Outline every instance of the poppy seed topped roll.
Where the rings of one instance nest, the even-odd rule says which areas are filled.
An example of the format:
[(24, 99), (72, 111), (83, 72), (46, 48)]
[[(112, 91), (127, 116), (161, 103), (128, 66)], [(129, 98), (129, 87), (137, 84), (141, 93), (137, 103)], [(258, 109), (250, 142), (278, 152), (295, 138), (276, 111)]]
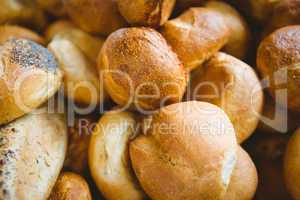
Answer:
[(54, 57), (47, 49), (32, 41), (21, 39), (11, 39), (0, 46), (0, 57), (1, 61), (0, 66), (0, 124), (5, 124), (31, 111), (41, 105), (57, 92), (62, 82), (62, 74), (58, 67), (57, 63)]

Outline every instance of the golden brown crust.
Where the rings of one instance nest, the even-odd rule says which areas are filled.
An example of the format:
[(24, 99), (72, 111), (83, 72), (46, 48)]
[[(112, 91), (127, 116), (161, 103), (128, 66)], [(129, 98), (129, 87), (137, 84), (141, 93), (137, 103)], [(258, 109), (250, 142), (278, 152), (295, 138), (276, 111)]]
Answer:
[(225, 46), (224, 45), (223, 51), (237, 58), (241, 59), (245, 59), (245, 58), (250, 47), (251, 35), (251, 33), (247, 23), (245, 20), (239, 13), (235, 8), (226, 3), (219, 1), (208, 1), (205, 5), (206, 7), (214, 10), (221, 14), (223, 16), (226, 23), (230, 31), (230, 35), (228, 41)]
[[(104, 74), (104, 82), (105, 88), (115, 102), (121, 105), (128, 105), (138, 109), (152, 110), (160, 107), (161, 105), (179, 102), (184, 94), (187, 82), (187, 76), (182, 64), (161, 35), (153, 29), (147, 28), (127, 28), (118, 30), (109, 36), (102, 49), (98, 61), (98, 65)], [(148, 98), (144, 97), (148, 94)]]
[[(106, 98), (106, 94), (103, 88), (100, 84), (99, 76), (98, 76), (96, 64), (94, 60), (89, 60), (87, 54), (81, 49), (85, 49), (84, 44), (89, 49), (90, 46), (95, 46), (96, 42), (91, 45), (88, 40), (78, 41), (76, 37), (70, 36), (73, 38), (70, 42), (67, 36), (59, 35), (52, 40), (52, 41), (48, 46), (49, 50), (53, 53), (57, 60), (59, 64), (60, 69), (64, 72), (64, 91), (66, 95), (69, 99), (73, 99), (77, 103), (85, 105), (91, 105), (100, 104), (104, 102)], [(98, 52), (96, 48), (91, 50)], [(77, 43), (73, 43), (73, 40), (75, 39)], [(80, 47), (76, 44), (82, 44)]]
[(237, 162), (232, 174), (230, 182), (225, 196), (220, 199), (225, 200), (252, 200), (255, 194), (258, 182), (258, 177), (256, 168), (253, 162), (248, 154), (245, 150), (240, 147), (239, 146), (237, 153)]
[(276, 97), (278, 102), (285, 106), (285, 95), (276, 95), (276, 91), (278, 91), (281, 89), (287, 89), (288, 103), (289, 108), (296, 111), (300, 111), (300, 69), (299, 65), (300, 61), (300, 26), (289, 26), (278, 30), (273, 33), (262, 41), (259, 47), (257, 55), (257, 66), (263, 77), (269, 79), (270, 84), (269, 90), (274, 99)]
[(6, 23), (20, 24), (32, 26), (36, 29), (42, 30), (40, 29), (42, 29), (46, 26), (47, 20), (45, 15), (42, 9), (40, 9), (35, 1), (28, 0), (24, 1), (16, 0), (2, 0), (1, 2), (0, 13), (0, 24), (8, 24)]
[(80, 49), (85, 56), (95, 65), (96, 65), (98, 55), (104, 43), (105, 39), (101, 37), (97, 37), (89, 34), (77, 28), (73, 27), (74, 28), (67, 28), (63, 30), (56, 32), (55, 36), (54, 37), (62, 39), (66, 39), (72, 42), (76, 47)]
[(299, 200), (300, 198), (300, 176), (299, 178), (300, 170), (300, 129), (298, 129), (290, 139), (285, 153), (284, 166), (284, 170), (285, 182), (288, 189), (290, 193), (295, 200)]
[(46, 39), (48, 43), (49, 42), (54, 38), (54, 36), (60, 32), (75, 28), (77, 27), (70, 21), (68, 20), (58, 20), (49, 25), (46, 30), (44, 34)]
[(0, 101), (0, 124), (5, 124), (31, 111), (41, 105), (57, 92), (62, 82), (62, 72), (58, 69), (56, 61), (52, 54), (45, 48), (31, 41), (22, 39), (13, 39), (4, 43), (0, 48), (0, 55), (1, 61), (0, 66), (1, 70), (0, 83), (0, 96), (2, 97)]
[(254, 70), (245, 63), (231, 56), (224, 53), (217, 53), (204, 65), (201, 72), (195, 72), (192, 77), (191, 82), (192, 99), (209, 102), (221, 107), (229, 117), (234, 126), (238, 142), (241, 143), (247, 139), (253, 133), (257, 126), (259, 121), (259, 116), (262, 111), (263, 101), (263, 92), (258, 78)]
[(194, 101), (174, 104), (163, 108), (153, 116), (150, 127), (145, 135), (140, 135), (130, 143), (130, 156), (134, 170), (143, 188), (150, 198), (157, 200), (192, 200), (199, 199), (213, 200), (218, 199), (226, 192), (235, 163), (237, 146), (233, 127), (230, 121), (222, 110), (212, 104)]
[(202, 8), (191, 8), (177, 18), (168, 21), (162, 28), (161, 32), (173, 49), (178, 55), (181, 61), (183, 61), (185, 68), (191, 70), (199, 66), (211, 56), (222, 48), (228, 40), (229, 34), (229, 30), (222, 16), (217, 12), (207, 8)]
[(36, 33), (26, 28), (15, 25), (2, 25), (4, 26), (0, 26), (0, 43), (1, 45), (8, 40), (13, 38), (20, 39), (24, 39), (31, 40), (40, 44), (45, 44), (45, 42), (43, 38)]
[(137, 128), (137, 123), (134, 114), (127, 112), (114, 113), (113, 111), (105, 114), (100, 120), (93, 132), (89, 148), (89, 165), (92, 177), (105, 198), (109, 200), (142, 200), (145, 196), (138, 183), (132, 171), (128, 154), (128, 145), (132, 137), (136, 134)]
[(87, 183), (82, 177), (74, 173), (68, 172), (63, 172), (59, 177), (53, 189), (49, 198), (49, 200), (92, 200), (88, 184)]
[(63, 0), (66, 9), (69, 15), (74, 22), (78, 26), (85, 31), (100, 34), (107, 35), (120, 28), (125, 26), (127, 24), (123, 18), (119, 13), (117, 4), (116, 0)]
[[(53, 31), (57, 28), (57, 32), (53, 35), (54, 39), (49, 43), (48, 48), (53, 52), (59, 63), (60, 67), (64, 72), (64, 83), (66, 96), (73, 100), (77, 103), (86, 105), (93, 104), (100, 104), (104, 102), (107, 96), (103, 86), (99, 79), (96, 63), (97, 57), (104, 42), (102, 38), (93, 36), (77, 28), (72, 24), (67, 23), (65, 27), (64, 25), (66, 22), (59, 23), (58, 21), (57, 27), (54, 27)], [(64, 26), (59, 30), (58, 30), (61, 26)]]
[(163, 25), (168, 19), (169, 18), (171, 14), (175, 4), (175, 0), (140, 0), (121, 0), (123, 1), (118, 1), (118, 5), (120, 12), (125, 19), (131, 24), (135, 25), (139, 25), (155, 27)]

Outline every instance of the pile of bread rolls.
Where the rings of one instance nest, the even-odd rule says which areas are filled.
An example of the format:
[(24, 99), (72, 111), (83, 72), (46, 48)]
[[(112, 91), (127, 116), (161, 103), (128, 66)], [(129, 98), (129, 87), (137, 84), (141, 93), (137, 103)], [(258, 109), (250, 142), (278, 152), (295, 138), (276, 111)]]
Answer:
[(0, 5), (0, 199), (7, 200), (173, 200), (300, 200), (300, 0), (1, 0)]

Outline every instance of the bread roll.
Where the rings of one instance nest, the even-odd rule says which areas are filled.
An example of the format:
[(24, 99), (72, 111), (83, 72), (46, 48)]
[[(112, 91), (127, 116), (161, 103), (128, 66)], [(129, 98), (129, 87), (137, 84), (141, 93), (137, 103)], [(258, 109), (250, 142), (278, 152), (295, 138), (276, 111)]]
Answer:
[(47, 108), (43, 108), (36, 111), (40, 114), (29, 114), (11, 123), (0, 128), (0, 139), (1, 141), (0, 156), (1, 163), (0, 168), (1, 172), (0, 177), (1, 182), (0, 189), (0, 199), (13, 200), (13, 199), (32, 200), (42, 200), (47, 199), (53, 187), (62, 167), (67, 146), (66, 120), (64, 116), (56, 113), (52, 114), (48, 113)]
[(255, 194), (258, 182), (258, 177), (255, 165), (254, 164), (247, 152), (240, 147), (239, 146), (237, 153), (237, 162), (235, 167), (232, 173), (231, 179), (226, 193), (224, 197), (220, 198), (223, 200), (252, 200)]
[(271, 33), (277, 29), (290, 25), (296, 25), (300, 23), (300, 1), (298, 0), (281, 0), (274, 8), (274, 10), (272, 18), (271, 18), (268, 26), (264, 33), (264, 36)]
[(58, 31), (55, 35), (55, 37), (66, 39), (70, 41), (79, 48), (82, 52), (90, 61), (91, 62), (96, 65), (97, 59), (97, 57), (104, 43), (105, 39), (100, 37), (96, 37), (89, 34), (77, 28), (73, 27), (74, 28), (68, 28), (64, 30), (60, 31)]
[(0, 71), (0, 96), (2, 97), (0, 100), (0, 123), (1, 125), (9, 122), (29, 112), (38, 107), (46, 101), (57, 92), (61, 85), (62, 81), (62, 73), (58, 67), (55, 59), (49, 51), (43, 47), (31, 41), (22, 39), (13, 39), (4, 43), (0, 48), (0, 56), (1, 60)]
[(197, 100), (209, 102), (222, 108), (227, 114), (234, 126), (238, 142), (241, 143), (244, 141), (253, 133), (257, 126), (259, 121), (259, 116), (262, 112), (263, 100), (263, 92), (258, 78), (253, 69), (245, 63), (231, 56), (224, 53), (217, 53), (203, 66), (203, 70), (197, 73), (194, 73), (191, 79), (191, 88), (192, 94), (191, 98)]
[(0, 13), (0, 24), (14, 23), (28, 25), (40, 30), (46, 26), (47, 20), (42, 10), (38, 7), (36, 2), (31, 0), (1, 0)]
[(113, 100), (119, 105), (132, 107), (142, 112), (156, 109), (163, 105), (179, 102), (184, 94), (187, 82), (187, 75), (181, 63), (175, 54), (168, 45), (163, 37), (159, 33), (152, 29), (148, 28), (125, 28), (117, 31), (110, 35), (104, 44), (98, 59), (98, 65), (103, 74), (105, 88)]
[(152, 200), (200, 200), (204, 199), (209, 200), (218, 199), (226, 193), (233, 170), (235, 166), (237, 155), (236, 156), (237, 145), (233, 126), (224, 112), (217, 107), (211, 104), (202, 102), (193, 101), (174, 104), (168, 106), (161, 109), (153, 117), (146, 135), (140, 135), (130, 143), (130, 156), (134, 170), (143, 188)]
[(97, 34), (107, 35), (120, 28), (125, 26), (127, 24), (123, 18), (119, 13), (117, 4), (117, 0), (63, 0), (66, 10), (70, 17), (74, 22), (78, 26), (85, 31)]
[(144, 195), (137, 183), (136, 179), (132, 173), (128, 153), (128, 145), (130, 140), (134, 135), (137, 127), (137, 123), (134, 115), (128, 112), (115, 113), (113, 110), (111, 113), (107, 113), (101, 118), (92, 135), (89, 150), (89, 163), (91, 174), (99, 189), (107, 200), (143, 200)]
[[(273, 33), (262, 41), (259, 47), (257, 55), (257, 66), (263, 78), (268, 79), (270, 82), (269, 90), (272, 96), (277, 99), (283, 106), (288, 106), (291, 110), (300, 111), (300, 69), (299, 65), (300, 59), (300, 26), (289, 26), (278, 30)], [(281, 89), (287, 89), (287, 99), (288, 101), (286, 105), (286, 96), (278, 93)]]
[[(48, 46), (49, 50), (53, 53), (58, 61), (60, 69), (64, 72), (64, 91), (66, 96), (70, 99), (77, 103), (85, 105), (92, 105), (101, 104), (105, 101), (106, 95), (100, 84), (98, 73), (96, 68), (96, 64), (91, 60), (88, 59), (87, 55), (81, 50), (82, 46), (79, 47), (71, 41), (63, 37), (59, 36), (54, 38)], [(88, 43), (83, 45), (89, 45)]]
[(139, 25), (146, 26), (157, 27), (164, 24), (167, 21), (171, 14), (175, 5), (175, 0), (123, 0), (121, 1), (117, 1), (120, 12), (122, 15), (127, 21), (128, 22), (133, 25)]
[(298, 129), (291, 138), (289, 142), (285, 153), (284, 166), (284, 170), (285, 182), (288, 189), (288, 190), (293, 198), (293, 199), (298, 200), (300, 199), (300, 181), (299, 177), (300, 169), (300, 129)]
[(245, 20), (239, 13), (236, 9), (228, 4), (221, 1), (208, 1), (205, 5), (206, 7), (214, 10), (221, 14), (224, 18), (227, 25), (230, 31), (230, 35), (228, 41), (228, 43), (224, 46), (223, 51), (237, 58), (241, 59), (245, 59), (248, 51), (250, 47), (251, 35), (251, 33), (247, 23)]
[(58, 20), (49, 25), (46, 30), (44, 34), (47, 41), (48, 42), (50, 42), (54, 37), (54, 36), (60, 32), (62, 32), (71, 29), (76, 28), (76, 27), (71, 21), (67, 20)]
[(198, 7), (200, 8), (191, 8), (178, 17), (167, 22), (165, 24), (162, 28), (161, 32), (173, 49), (178, 55), (181, 61), (183, 61), (184, 65), (186, 69), (191, 70), (195, 68), (200, 66), (203, 62), (210, 58), (213, 54), (217, 52), (225, 45), (228, 40), (229, 36), (229, 30), (224, 19), (221, 14), (211, 9)]
[(74, 173), (67, 172), (63, 172), (59, 177), (54, 187), (48, 200), (92, 200), (88, 184), (87, 183), (82, 177)]
[(8, 40), (14, 38), (31, 40), (37, 43), (41, 44), (45, 44), (45, 42), (43, 38), (36, 33), (26, 28), (20, 26), (12, 25), (2, 25), (4, 26), (0, 26), (0, 33), (1, 31), (0, 38), (0, 43), (1, 45), (4, 43)]

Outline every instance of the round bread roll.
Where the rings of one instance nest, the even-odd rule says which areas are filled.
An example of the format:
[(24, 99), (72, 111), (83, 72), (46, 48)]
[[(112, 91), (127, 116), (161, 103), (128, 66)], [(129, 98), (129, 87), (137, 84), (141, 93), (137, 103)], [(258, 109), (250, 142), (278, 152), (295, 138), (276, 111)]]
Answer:
[(283, 106), (286, 106), (286, 99), (285, 95), (278, 94), (283, 89), (287, 89), (287, 101), (288, 99), (287, 105), (291, 110), (300, 111), (300, 69), (299, 65), (300, 59), (300, 26), (289, 26), (278, 30), (273, 33), (262, 41), (259, 47), (257, 55), (257, 66), (262, 75), (265, 79), (269, 80), (270, 84), (268, 88), (272, 96), (278, 100)]
[(27, 113), (40, 106), (58, 91), (62, 83), (62, 72), (58, 69), (56, 61), (50, 52), (45, 48), (31, 41), (22, 39), (13, 39), (4, 43), (0, 48), (0, 58), (1, 62), (0, 69), (0, 123), (1, 125), (9, 122)]
[(97, 34), (107, 35), (120, 28), (126, 26), (126, 23), (122, 16), (119, 13), (117, 4), (117, 0), (63, 0), (66, 10), (70, 17), (74, 22), (78, 26), (85, 31)]
[(237, 140), (240, 144), (244, 141), (253, 133), (257, 126), (259, 121), (259, 117), (262, 111), (263, 103), (263, 91), (258, 78), (254, 70), (245, 63), (231, 56), (224, 53), (217, 53), (197, 72), (194, 73), (191, 79), (191, 88), (192, 94), (191, 98), (195, 100), (205, 101), (216, 105), (222, 108), (227, 114), (234, 126), (236, 132)]
[(47, 41), (50, 42), (54, 37), (54, 36), (60, 32), (62, 32), (71, 29), (76, 28), (76, 26), (71, 22), (67, 20), (58, 20), (49, 25), (46, 30), (44, 34)]
[[(74, 102), (85, 105), (91, 105), (102, 104), (105, 100), (106, 94), (102, 86), (101, 87), (96, 65), (93, 61), (89, 60), (87, 56), (83, 52), (80, 48), (69, 40), (63, 37), (58, 36), (54, 38), (48, 46), (49, 50), (53, 53), (58, 61), (59, 66), (64, 73), (64, 91), (66, 96), (70, 99), (74, 100)], [(88, 43), (83, 45), (89, 45)]]
[(208, 103), (193, 101), (173, 104), (163, 108), (157, 113), (154, 114), (146, 135), (140, 135), (130, 143), (130, 156), (134, 170), (143, 188), (152, 200), (191, 200), (200, 199), (211, 200), (220, 199), (226, 192), (234, 169), (237, 157), (236, 152), (238, 146), (236, 140), (233, 126), (224, 112), (218, 107)]
[(220, 1), (208, 1), (205, 5), (206, 7), (214, 10), (218, 12), (224, 17), (226, 24), (230, 30), (230, 35), (228, 41), (228, 43), (224, 46), (223, 51), (237, 58), (241, 59), (245, 59), (245, 58), (250, 47), (251, 35), (250, 29), (249, 29), (248, 25), (243, 17), (239, 14), (237, 10), (228, 4)]
[(85, 117), (79, 117), (75, 119), (75, 123), (73, 127), (68, 127), (68, 146), (66, 158), (64, 163), (64, 167), (69, 170), (73, 172), (75, 172), (79, 174), (83, 174), (86, 170), (88, 167), (88, 150), (90, 139), (91, 133), (92, 135), (93, 123), (94, 123), (93, 119), (89, 116)]
[(300, 23), (300, 1), (298, 0), (282, 0), (277, 4), (274, 9), (273, 15), (265, 32), (264, 31), (264, 35), (266, 35), (280, 28), (290, 25), (296, 25)]
[(54, 187), (48, 200), (92, 200), (91, 194), (87, 182), (80, 176), (74, 173), (68, 172), (63, 172), (59, 177)]
[(89, 149), (89, 163), (91, 174), (99, 189), (107, 200), (141, 200), (144, 198), (144, 194), (138, 185), (136, 179), (133, 174), (131, 168), (128, 153), (128, 143), (135, 133), (137, 125), (134, 115), (128, 112), (121, 112), (117, 113), (113, 111), (105, 114), (100, 120), (95, 128), (91, 138)]
[(186, 69), (191, 70), (195, 68), (200, 66), (203, 62), (210, 58), (213, 54), (217, 52), (225, 45), (228, 40), (229, 36), (229, 30), (224, 19), (221, 14), (211, 9), (198, 7), (200, 8), (191, 8), (178, 17), (167, 22), (164, 25), (161, 32), (176, 53), (183, 62)]
[(175, 5), (175, 0), (121, 0), (123, 1), (118, 1), (118, 5), (120, 12), (122, 15), (127, 21), (128, 22), (133, 25), (138, 25), (155, 27), (163, 25), (168, 19), (170, 16), (172, 12)]
[(38, 110), (33, 114), (29, 114), (11, 123), (0, 128), (0, 139), (1, 143), (0, 152), (0, 158), (1, 162), (0, 169), (0, 179), (1, 183), (0, 188), (0, 199), (10, 200), (14, 199), (33, 200), (44, 200), (48, 198), (63, 165), (67, 146), (67, 138), (66, 121), (65, 116), (55, 113), (49, 114), (46, 106)]
[(63, 5), (62, 0), (36, 0), (38, 5), (42, 8), (44, 9), (51, 14), (57, 17), (60, 17), (66, 15), (66, 11)]
[(47, 23), (47, 20), (42, 10), (38, 7), (36, 2), (35, 1), (27, 0), (1, 0), (0, 13), (0, 24), (13, 23), (28, 25), (40, 30), (44, 28)]
[(116, 103), (123, 106), (129, 106), (141, 111), (154, 110), (165, 104), (175, 103), (181, 101), (187, 85), (187, 75), (183, 66), (176, 55), (171, 49), (163, 37), (159, 33), (152, 29), (148, 28), (125, 28), (117, 31), (110, 35), (103, 45), (98, 61), (98, 65), (103, 74), (105, 89)]
[(284, 167), (284, 171), (285, 181), (287, 188), (294, 200), (299, 200), (300, 198), (300, 176), (299, 178), (300, 170), (300, 129), (298, 129), (291, 138), (287, 146), (286, 153), (285, 151)]
[(0, 26), (0, 45), (1, 45), (8, 40), (14, 38), (31, 40), (37, 43), (41, 44), (45, 44), (44, 39), (36, 33), (26, 28), (14, 25), (2, 25), (4, 26)]
[(258, 182), (258, 177), (255, 165), (254, 164), (247, 152), (240, 147), (239, 146), (237, 153), (237, 162), (232, 174), (229, 186), (228, 187), (227, 191), (224, 197), (220, 198), (223, 200), (252, 200), (255, 194)]

